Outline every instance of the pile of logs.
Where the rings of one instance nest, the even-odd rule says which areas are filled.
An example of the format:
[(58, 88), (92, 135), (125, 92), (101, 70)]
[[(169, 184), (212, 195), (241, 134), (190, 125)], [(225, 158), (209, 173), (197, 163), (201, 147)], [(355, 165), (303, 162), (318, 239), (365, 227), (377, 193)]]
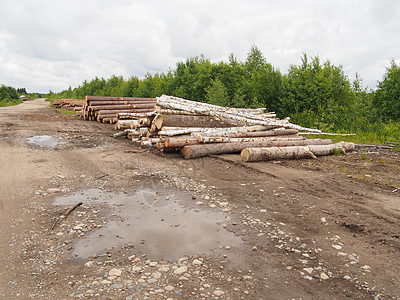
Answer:
[(58, 99), (53, 102), (51, 106), (56, 107), (54, 108), (59, 108), (76, 111), (78, 115), (80, 115), (82, 111), (85, 101), (86, 100), (74, 99)]
[(96, 121), (98, 122), (114, 124), (118, 121), (118, 113), (137, 113), (141, 114), (155, 111), (155, 106), (156, 100), (152, 98), (119, 97), (88, 96), (86, 96), (84, 102), (82, 117), (86, 120)]
[(325, 139), (307, 139), (299, 134), (299, 131), (316, 134), (322, 133), (316, 129), (305, 128), (289, 122), (289, 118), (282, 120), (278, 119), (274, 112), (264, 113), (264, 109), (242, 109), (228, 108), (164, 95), (156, 99), (155, 111), (119, 112), (116, 119), (115, 130), (124, 130), (114, 135), (116, 137), (125, 136), (144, 146), (153, 146), (164, 152), (173, 152), (180, 151), (186, 159), (218, 154), (233, 153), (241, 153), (242, 161), (255, 161), (273, 159), (315, 157), (354, 149), (354, 143), (343, 143), (333, 144), (331, 140)]

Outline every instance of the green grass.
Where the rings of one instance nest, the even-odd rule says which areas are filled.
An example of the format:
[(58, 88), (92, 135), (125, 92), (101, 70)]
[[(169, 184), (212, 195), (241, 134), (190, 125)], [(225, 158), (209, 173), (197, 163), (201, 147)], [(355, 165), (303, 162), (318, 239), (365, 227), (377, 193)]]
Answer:
[(62, 109), (56, 109), (60, 114), (65, 115), (75, 115), (77, 114), (76, 111), (72, 110), (69, 110), (61, 108)]
[(16, 100), (8, 101), (2, 100), (4, 101), (0, 101), (0, 107), (5, 107), (17, 105), (23, 102), (22, 100)]

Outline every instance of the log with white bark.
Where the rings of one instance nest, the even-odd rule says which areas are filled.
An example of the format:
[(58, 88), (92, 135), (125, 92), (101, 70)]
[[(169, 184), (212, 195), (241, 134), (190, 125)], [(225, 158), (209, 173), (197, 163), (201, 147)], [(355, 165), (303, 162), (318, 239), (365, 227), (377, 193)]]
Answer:
[(280, 120), (258, 117), (259, 116), (240, 112), (234, 109), (228, 108), (224, 108), (219, 106), (198, 102), (188, 100), (180, 98), (162, 95), (164, 96), (157, 98), (157, 105), (163, 108), (187, 111), (193, 112), (198, 114), (212, 116), (222, 118), (231, 119), (232, 121), (243, 122), (248, 125), (263, 125), (267, 126), (291, 128), (305, 131), (316, 132), (321, 132), (316, 129), (305, 128), (298, 125), (284, 122)]
[(204, 156), (217, 154), (240, 153), (243, 149), (247, 148), (264, 147), (273, 147), (296, 146), (303, 146), (307, 145), (320, 144), (324, 145), (328, 144), (332, 144), (332, 140), (314, 139), (307, 139), (309, 140), (281, 141), (273, 141), (253, 142), (231, 143), (202, 144), (196, 145), (191, 145), (185, 146), (182, 150), (182, 154), (186, 159), (202, 157)]
[(274, 147), (252, 148), (247, 148), (243, 149), (241, 153), (241, 157), (242, 161), (247, 162), (261, 161), (279, 159), (288, 159), (311, 158), (315, 158), (318, 156), (329, 155), (333, 154), (335, 150), (342, 152), (350, 151), (355, 149), (355, 143), (350, 143), (341, 142), (336, 144), (322, 145), (295, 146), (287, 147)]
[(260, 126), (259, 125), (255, 126), (236, 127), (230, 128), (224, 128), (212, 130), (210, 130), (206, 132), (199, 133), (195, 133), (194, 136), (198, 137), (199, 136), (205, 136), (209, 137), (214, 136), (223, 136), (232, 134), (236, 134), (263, 131), (269, 130), (273, 128), (274, 127), (268, 126)]
[[(158, 134), (164, 136), (172, 136), (188, 134), (204, 132), (209, 132), (218, 131), (224, 128), (213, 128), (193, 127), (162, 127)], [(240, 129), (237, 127), (233, 127), (233, 129)]]
[(321, 133), (305, 132), (300, 132), (297, 134), (302, 135), (322, 135), (339, 136), (354, 136), (357, 134), (349, 134), (333, 133), (327, 133), (321, 132)]
[(297, 135), (289, 135), (287, 136), (263, 137), (242, 137), (238, 138), (224, 137), (200, 137), (197, 139), (199, 143), (226, 143), (245, 142), (261, 141), (290, 140), (303, 140), (307, 139), (305, 137), (301, 137)]
[(174, 114), (183, 115), (196, 115), (195, 113), (188, 111), (179, 110), (169, 109), (163, 109), (162, 107), (158, 106), (156, 106), (156, 112), (160, 114), (167, 115), (176, 115)]
[(271, 130), (242, 132), (244, 131), (238, 132), (222, 131), (211, 133), (201, 133), (197, 134), (198, 138), (215, 137), (226, 137), (230, 138), (251, 137), (264, 137), (277, 136), (296, 135), (298, 132), (298, 130), (292, 129), (285, 129), (280, 129)]

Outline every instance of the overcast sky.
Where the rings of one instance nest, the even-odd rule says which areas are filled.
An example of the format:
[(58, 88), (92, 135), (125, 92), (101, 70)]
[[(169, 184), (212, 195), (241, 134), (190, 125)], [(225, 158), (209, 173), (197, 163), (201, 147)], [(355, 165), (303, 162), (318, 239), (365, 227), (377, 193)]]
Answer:
[(282, 0), (278, 1), (260, 0), (173, 0), (0, 0), (0, 84), (27, 88), (28, 92), (60, 91), (81, 84), (83, 80), (90, 80), (96, 76), (107, 78), (114, 74), (128, 78), (132, 75), (143, 77), (145, 73), (165, 72), (170, 68), (175, 68), (176, 62), (186, 58), (202, 54), (213, 62), (224, 60), (232, 53), (240, 60), (244, 61), (252, 45), (256, 45), (270, 63), (285, 73), (291, 64), (299, 64), (303, 52), (310, 56), (319, 55), (322, 61), (329, 59), (334, 64), (343, 66), (345, 74), (352, 80), (357, 71), (364, 80), (364, 85), (374, 88), (393, 58), (400, 63), (400, 0)]

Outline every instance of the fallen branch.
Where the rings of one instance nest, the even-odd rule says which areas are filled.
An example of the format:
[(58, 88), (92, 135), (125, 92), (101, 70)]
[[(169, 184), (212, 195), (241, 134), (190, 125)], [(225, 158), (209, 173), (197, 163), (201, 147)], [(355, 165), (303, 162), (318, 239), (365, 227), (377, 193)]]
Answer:
[[(71, 212), (79, 206), (83, 204), (83, 202), (81, 201), (69, 207), (65, 213), (64, 214), (62, 220), (65, 220)], [(53, 230), (60, 220), (62, 218), (57, 218), (56, 221), (55, 221), (50, 229), (49, 233)]]

